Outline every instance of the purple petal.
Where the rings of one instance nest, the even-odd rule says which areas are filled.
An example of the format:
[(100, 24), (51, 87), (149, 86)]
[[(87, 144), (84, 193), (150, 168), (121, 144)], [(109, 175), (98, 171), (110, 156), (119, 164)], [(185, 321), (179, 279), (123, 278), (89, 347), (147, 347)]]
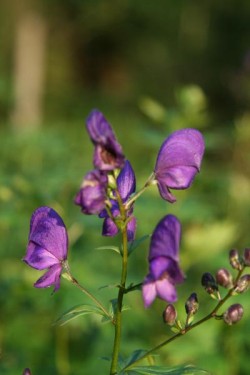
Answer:
[(137, 222), (135, 217), (132, 217), (128, 223), (127, 228), (127, 237), (129, 242), (134, 240), (135, 238), (136, 226)]
[(157, 295), (155, 281), (147, 277), (144, 282), (142, 288), (142, 295), (144, 303), (145, 308), (149, 307), (156, 297)]
[(168, 279), (171, 283), (175, 284), (180, 283), (184, 281), (184, 276), (177, 262), (174, 260), (168, 257), (158, 257), (153, 259), (150, 263), (150, 274), (155, 280), (163, 278), (166, 274)]
[(84, 178), (81, 188), (75, 198), (75, 203), (81, 207), (83, 213), (88, 214), (99, 214), (105, 207), (106, 192), (108, 181), (107, 175), (97, 170), (93, 170), (87, 174)]
[(113, 220), (109, 217), (108, 217), (104, 219), (103, 224), (102, 235), (105, 236), (109, 236), (113, 237), (117, 235), (118, 233), (118, 229), (116, 225)]
[(179, 248), (181, 232), (181, 225), (179, 221), (175, 216), (171, 215), (167, 215), (159, 222), (154, 231), (151, 240), (150, 246), (149, 257), (148, 258), (150, 262), (155, 258), (160, 257), (167, 257), (171, 258), (177, 262), (178, 262), (179, 258)]
[[(184, 129), (175, 132), (166, 139), (162, 145), (158, 154), (155, 169), (155, 177), (159, 184), (159, 189), (162, 197), (174, 203), (175, 199), (171, 194), (169, 195), (168, 188), (177, 189), (185, 189), (190, 186), (197, 172), (199, 172), (205, 147), (203, 136), (197, 129)], [(164, 189), (164, 184), (167, 187)]]
[(39, 247), (49, 252), (56, 258), (60, 261), (67, 259), (68, 239), (66, 228), (63, 221), (56, 211), (49, 207), (39, 207), (33, 214), (31, 218), (29, 240), (34, 243)]
[(30, 266), (36, 269), (41, 270), (51, 267), (51, 266), (59, 263), (58, 259), (51, 253), (46, 250), (42, 248), (34, 242), (31, 241), (28, 243), (26, 256), (23, 258), (24, 262), (28, 264)]
[(59, 289), (60, 285), (60, 277), (62, 269), (62, 266), (59, 264), (57, 264), (49, 268), (49, 270), (40, 278), (37, 281), (34, 285), (37, 288), (45, 288), (54, 285), (54, 292), (55, 292)]
[(97, 110), (93, 110), (87, 119), (86, 126), (87, 124), (87, 130), (89, 134), (91, 139), (95, 146), (94, 157), (93, 161), (96, 168), (102, 170), (112, 170), (116, 168), (122, 168), (124, 164), (125, 159), (122, 150), (121, 145), (117, 141), (114, 133), (111, 127), (101, 112)]
[(117, 179), (117, 184), (118, 190), (123, 201), (124, 202), (126, 202), (130, 196), (130, 195), (134, 193), (136, 189), (136, 181), (134, 172), (130, 163), (127, 159), (125, 163), (125, 164), (119, 175)]
[(175, 287), (167, 278), (162, 278), (164, 279), (157, 280), (156, 283), (156, 292), (158, 297), (167, 302), (171, 303), (176, 302), (177, 298), (176, 288)]

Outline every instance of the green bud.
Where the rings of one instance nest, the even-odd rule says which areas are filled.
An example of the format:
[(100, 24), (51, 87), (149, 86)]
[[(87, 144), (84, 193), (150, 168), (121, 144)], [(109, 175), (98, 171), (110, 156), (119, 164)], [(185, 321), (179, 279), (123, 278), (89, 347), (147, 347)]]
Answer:
[(236, 293), (242, 293), (248, 290), (250, 286), (250, 275), (248, 274), (241, 276), (237, 283), (235, 290)]
[(226, 324), (230, 325), (235, 324), (239, 321), (240, 321), (242, 317), (244, 312), (243, 308), (241, 304), (234, 304), (229, 307), (223, 315), (223, 319)]
[(174, 325), (177, 317), (177, 312), (175, 308), (172, 304), (168, 304), (165, 309), (163, 313), (163, 319), (164, 323), (165, 323), (171, 326)]
[(226, 288), (232, 288), (233, 284), (233, 278), (231, 274), (227, 269), (223, 268), (222, 268), (218, 270), (216, 274), (216, 280), (217, 284)]

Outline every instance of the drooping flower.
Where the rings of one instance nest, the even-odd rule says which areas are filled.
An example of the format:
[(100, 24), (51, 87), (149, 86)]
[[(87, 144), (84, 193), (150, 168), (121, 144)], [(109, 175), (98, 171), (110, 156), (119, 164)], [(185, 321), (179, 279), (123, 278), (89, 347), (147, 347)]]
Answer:
[(108, 176), (103, 172), (98, 170), (94, 170), (88, 173), (87, 173), (83, 180), (81, 187), (74, 200), (76, 204), (80, 206), (83, 213), (88, 214), (99, 214), (105, 207), (106, 192), (108, 181)]
[(157, 296), (162, 299), (170, 303), (177, 301), (177, 295), (175, 285), (184, 281), (184, 276), (179, 266), (179, 247), (181, 232), (181, 225), (178, 219), (172, 215), (167, 215), (159, 222), (154, 231), (151, 240), (148, 259), (149, 263), (149, 272), (143, 283), (142, 289), (142, 293), (145, 307), (149, 307)]
[(155, 175), (155, 180), (157, 180), (159, 192), (162, 198), (172, 203), (176, 201), (176, 199), (169, 190), (174, 189), (179, 190), (186, 189), (191, 185), (196, 174), (199, 172), (205, 147), (203, 136), (199, 131), (195, 129), (188, 128), (186, 129), (178, 130), (171, 134), (163, 143), (159, 151), (154, 171)]
[(90, 114), (86, 121), (87, 130), (93, 143), (95, 146), (93, 161), (95, 168), (102, 170), (113, 170), (117, 168), (121, 168), (124, 166), (125, 160), (121, 145), (119, 144), (111, 127), (101, 112), (95, 109)]
[(29, 266), (38, 270), (48, 269), (44, 275), (38, 279), (34, 286), (38, 288), (44, 288), (54, 285), (54, 292), (58, 290), (60, 286), (60, 278), (64, 263), (67, 259), (68, 243), (68, 238), (66, 228), (63, 221), (56, 211), (49, 207), (44, 206), (35, 210), (31, 217), (29, 239), (26, 255), (23, 259)]
[[(136, 190), (136, 181), (134, 172), (130, 163), (127, 159), (123, 168), (119, 174), (117, 178), (117, 189), (119, 193), (122, 200), (123, 204), (126, 204), (130, 197)], [(120, 231), (115, 223), (109, 216), (106, 210), (104, 210), (98, 215), (102, 218), (104, 218), (102, 235), (107, 236), (114, 236)], [(133, 206), (128, 210), (127, 215), (130, 219), (128, 223), (127, 228), (128, 241), (132, 241), (135, 237), (136, 225), (136, 219), (132, 216), (133, 212)], [(111, 200), (112, 205), (111, 210), (112, 216), (115, 218), (120, 215), (119, 203), (115, 200)]]

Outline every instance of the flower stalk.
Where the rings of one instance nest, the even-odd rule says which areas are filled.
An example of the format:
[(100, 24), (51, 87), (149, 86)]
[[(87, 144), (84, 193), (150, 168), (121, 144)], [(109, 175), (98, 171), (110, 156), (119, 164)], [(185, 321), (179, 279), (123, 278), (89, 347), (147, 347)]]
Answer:
[(215, 308), (208, 314), (193, 324), (189, 325), (185, 325), (185, 327), (184, 328), (180, 328), (180, 331), (166, 340), (165, 340), (151, 349), (147, 351), (147, 352), (123, 369), (123, 371), (132, 369), (135, 366), (148, 357), (152, 354), (169, 344), (173, 341), (186, 334), (190, 331), (199, 326), (205, 322), (213, 318), (218, 319), (222, 319), (224, 315), (217, 315), (217, 313), (222, 306), (224, 305), (227, 300), (235, 294), (235, 290), (236, 288), (237, 282), (240, 278), (244, 270), (244, 266), (242, 269), (238, 271), (238, 274), (235, 280), (235, 284), (222, 299), (219, 300)]

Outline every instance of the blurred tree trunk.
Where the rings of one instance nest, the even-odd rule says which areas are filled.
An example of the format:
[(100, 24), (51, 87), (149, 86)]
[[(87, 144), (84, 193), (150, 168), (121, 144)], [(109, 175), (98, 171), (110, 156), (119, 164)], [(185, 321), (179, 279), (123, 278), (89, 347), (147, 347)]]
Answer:
[(45, 71), (46, 37), (46, 32), (47, 26), (45, 21), (35, 10), (27, 12), (22, 12), (17, 19), (14, 52), (14, 106), (12, 116), (12, 123), (15, 130), (35, 129), (39, 127), (42, 121), (43, 103), (43, 95)]

